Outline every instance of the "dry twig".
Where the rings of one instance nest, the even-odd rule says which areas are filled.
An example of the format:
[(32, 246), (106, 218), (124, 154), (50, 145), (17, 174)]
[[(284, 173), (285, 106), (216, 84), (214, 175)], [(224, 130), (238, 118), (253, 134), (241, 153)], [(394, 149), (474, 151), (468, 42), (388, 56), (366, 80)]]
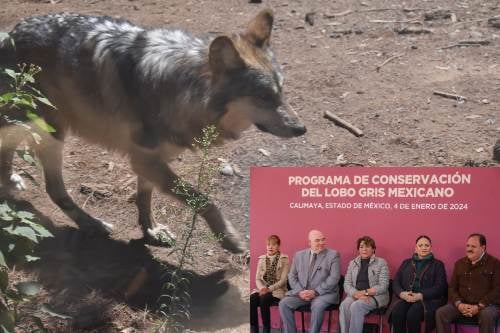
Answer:
[(326, 118), (334, 122), (334, 124), (338, 126), (346, 129), (353, 134), (358, 137), (360, 137), (364, 135), (363, 131), (348, 122), (344, 120), (332, 113), (328, 111), (325, 111), (324, 116)]
[(472, 46), (476, 47), (484, 45), (489, 45), (490, 43), (490, 41), (486, 40), (466, 40), (462, 41), (459, 41), (458, 43), (443, 47), (437, 49), (443, 50), (444, 49), (448, 49), (456, 47), (467, 47)]
[(418, 20), (420, 19), (412, 19), (410, 20), (371, 20), (368, 22), (375, 23), (415, 23), (424, 24)]
[(394, 60), (403, 56), (405, 54), (397, 54), (399, 55), (395, 55), (387, 59), (381, 64), (376, 67), (376, 71), (378, 71), (384, 66), (388, 63)]
[(449, 93), (440, 91), (433, 91), (433, 94), (439, 96), (446, 98), (458, 100), (456, 101), (463, 101), (467, 100), (467, 98), (463, 96)]

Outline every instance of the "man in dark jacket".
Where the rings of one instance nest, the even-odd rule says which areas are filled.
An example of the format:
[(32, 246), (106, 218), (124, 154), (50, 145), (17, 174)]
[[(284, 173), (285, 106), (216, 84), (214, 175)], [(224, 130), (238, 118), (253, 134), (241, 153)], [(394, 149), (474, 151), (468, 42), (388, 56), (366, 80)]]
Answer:
[(493, 333), (495, 328), (496, 319), (500, 314), (500, 261), (496, 258), (486, 253), (486, 239), (484, 235), (478, 234), (473, 234), (468, 237), (466, 248), (466, 256), (456, 262), (449, 288), (449, 300), (451, 303), (439, 308), (436, 314), (437, 333), (451, 333), (450, 324), (460, 316), (471, 317), (476, 317), (478, 320), (480, 333)]

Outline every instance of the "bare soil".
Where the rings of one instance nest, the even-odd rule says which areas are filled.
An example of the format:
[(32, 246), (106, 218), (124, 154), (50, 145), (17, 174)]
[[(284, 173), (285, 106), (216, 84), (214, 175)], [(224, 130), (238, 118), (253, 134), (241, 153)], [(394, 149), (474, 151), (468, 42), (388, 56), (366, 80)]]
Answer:
[[(500, 96), (500, 30), (488, 22), (488, 18), (500, 15), (500, 0), (471, 1), (319, 0), (265, 1), (260, 5), (241, 0), (162, 1), (158, 0), (2, 0), (0, 7), (0, 31), (9, 31), (21, 18), (52, 12), (68, 11), (124, 17), (139, 25), (153, 27), (181, 27), (195, 33), (243, 31), (246, 23), (262, 8), (270, 7), (276, 12), (272, 43), (285, 74), (286, 96), (309, 130), (305, 136), (289, 140), (280, 139), (251, 128), (240, 140), (214, 150), (214, 156), (224, 159), (238, 171), (234, 176), (218, 175), (215, 199), (248, 240), (249, 219), (248, 204), (250, 166), (497, 166), (491, 158), (493, 145), (500, 134), (499, 110)], [(53, 225), (57, 237), (42, 247), (43, 261), (35, 266), (12, 274), (14, 281), (38, 277), (44, 285), (44, 294), (25, 306), (34, 310), (42, 304), (76, 318), (72, 321), (47, 317), (44, 322), (53, 332), (152, 332), (159, 319), (149, 311), (159, 293), (161, 264), (171, 265), (167, 249), (143, 247), (129, 241), (140, 237), (135, 204), (130, 199), (135, 190), (134, 175), (124, 157), (72, 137), (65, 146), (64, 176), (66, 185), (74, 199), (92, 214), (116, 225), (111, 240), (106, 241), (82, 238), (71, 221), (52, 203), (44, 191), (40, 172), (20, 161), (16, 161), (16, 171), (24, 170), (33, 174), (41, 186), (31, 186), (16, 198), (18, 205), (36, 211), (47, 225)], [(248, 270), (240, 260), (222, 251), (218, 245), (210, 241), (198, 241), (194, 247), (195, 263), (189, 268), (193, 275), (193, 319), (187, 324), (190, 330), (207, 332), (248, 332)], [(154, 213), (157, 219), (179, 231), (185, 220), (170, 212), (178, 207), (162, 194), (154, 194)], [(124, 294), (130, 282), (143, 267), (149, 272), (146, 284), (133, 299), (126, 299)], [(360, 128), (365, 136), (357, 137), (323, 117), (324, 111), (329, 111)], [(194, 173), (198, 157), (187, 152), (174, 166), (179, 173), (188, 177)], [(106, 193), (102, 197), (80, 192), (82, 183)], [(434, 94), (434, 90), (464, 96), (465, 100), (448, 99)], [(487, 45), (452, 46), (462, 41), (487, 41)], [(439, 17), (438, 9), (444, 10), (446, 15)], [(20, 330), (30, 331), (29, 323)], [(268, 157), (258, 149), (266, 149)]]

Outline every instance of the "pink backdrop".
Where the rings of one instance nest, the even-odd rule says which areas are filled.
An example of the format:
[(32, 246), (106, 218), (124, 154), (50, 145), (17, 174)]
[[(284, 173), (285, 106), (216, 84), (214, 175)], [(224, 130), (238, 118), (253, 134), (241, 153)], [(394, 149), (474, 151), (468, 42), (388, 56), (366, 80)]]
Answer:
[[(307, 247), (307, 232), (314, 228), (323, 231), (327, 238), (328, 246), (339, 251), (341, 255), (341, 273), (345, 274), (348, 262), (357, 254), (355, 242), (359, 236), (368, 235), (375, 239), (377, 246), (377, 255), (387, 259), (392, 277), (403, 260), (411, 256), (414, 249), (415, 238), (424, 233), (432, 238), (434, 255), (445, 262), (449, 280), (455, 261), (464, 255), (465, 240), (470, 233), (477, 232), (485, 234), (488, 241), (488, 252), (496, 256), (500, 256), (500, 243), (494, 238), (500, 236), (500, 207), (498, 203), (500, 196), (500, 168), (411, 168), (388, 167), (384, 168), (251, 168), (250, 211), (251, 289), (255, 287), (255, 268), (258, 255), (265, 253), (265, 238), (271, 234), (278, 234), (282, 240), (281, 250), (292, 257), (296, 251)], [(419, 185), (410, 184), (402, 185), (382, 185), (373, 183), (373, 176), (398, 175), (465, 175), (465, 180), (469, 174), (470, 183)], [(441, 198), (388, 197), (389, 188), (451, 188), (453, 196)], [(346, 176), (352, 184), (321, 185), (289, 185), (289, 176)], [(361, 197), (360, 188), (383, 188), (385, 197)], [(333, 195), (341, 188), (352, 188), (356, 193), (351, 197), (325, 197), (325, 191)], [(413, 204), (436, 204), (436, 209), (400, 209), (406, 204)], [(314, 188), (322, 197), (309, 196), (304, 198), (301, 194), (304, 189)], [(315, 204), (321, 203), (324, 208), (290, 208), (291, 203), (297, 207), (306, 203)], [(353, 184), (354, 177), (363, 175), (369, 180), (368, 184), (360, 185)], [(326, 208), (328, 203), (343, 204), (351, 204), (351, 208)], [(388, 204), (392, 209), (368, 208), (363, 205), (372, 203), (372, 208), (378, 204)], [(444, 204), (448, 204), (448, 209), (437, 209), (438, 205), (442, 208)], [(352, 208), (354, 204), (361, 205), (361, 208)]]

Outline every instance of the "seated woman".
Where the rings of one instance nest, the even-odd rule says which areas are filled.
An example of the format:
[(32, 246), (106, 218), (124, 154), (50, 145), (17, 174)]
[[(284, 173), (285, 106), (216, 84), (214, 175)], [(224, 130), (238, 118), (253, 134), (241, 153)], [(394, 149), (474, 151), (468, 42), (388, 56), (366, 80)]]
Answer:
[(415, 252), (412, 258), (403, 261), (395, 277), (393, 284), (393, 290), (398, 299), (393, 305), (390, 314), (390, 319), (394, 329), (394, 333), (419, 333), (421, 321), (425, 320), (425, 331), (429, 332), (435, 328), (435, 312), (437, 308), (446, 303), (447, 299), (447, 285), (445, 268), (443, 262), (434, 258), (432, 251), (431, 239), (427, 236), (423, 235), (418, 237), (416, 241)]
[(389, 271), (387, 263), (384, 259), (375, 256), (376, 245), (374, 240), (367, 236), (357, 239), (357, 247), (359, 255), (354, 259), (350, 261), (344, 283), (344, 289), (347, 296), (342, 302), (340, 306), (340, 325), (341, 333), (361, 333), (363, 329), (364, 316), (372, 310), (381, 307), (386, 306), (389, 302)]
[(280, 239), (277, 235), (272, 235), (267, 238), (267, 249), (266, 254), (259, 257), (256, 273), (256, 285), (257, 289), (250, 295), (250, 313), (251, 333), (259, 333), (257, 308), (260, 306), (263, 325), (263, 333), (270, 333), (270, 306), (274, 301), (278, 301), (284, 297), (287, 290), (287, 278), (289, 270), (289, 259), (287, 255), (280, 253)]

